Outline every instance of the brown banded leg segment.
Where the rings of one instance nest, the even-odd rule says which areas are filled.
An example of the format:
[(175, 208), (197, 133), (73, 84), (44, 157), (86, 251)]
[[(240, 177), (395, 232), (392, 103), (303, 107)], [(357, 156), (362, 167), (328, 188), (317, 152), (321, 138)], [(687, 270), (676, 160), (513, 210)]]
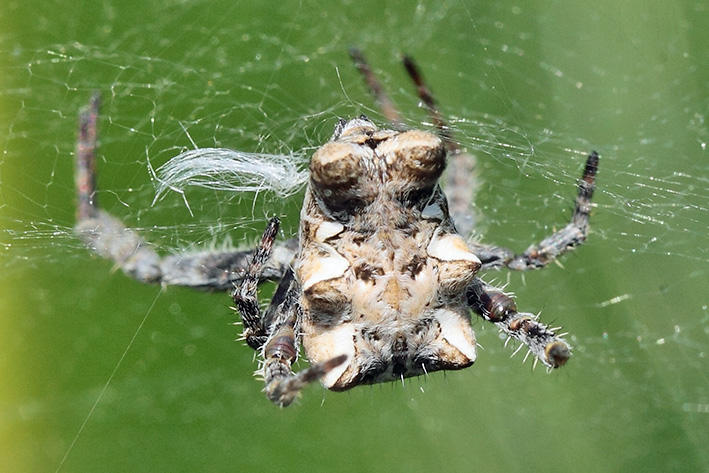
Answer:
[(346, 361), (346, 355), (334, 357), (324, 362), (313, 365), (306, 369), (297, 373), (293, 373), (292, 366), (298, 355), (298, 339), (296, 325), (303, 314), (298, 301), (300, 287), (294, 278), (290, 276), (290, 286), (282, 302), (278, 307), (275, 314), (274, 328), (263, 348), (263, 356), (264, 360), (262, 370), (265, 382), (265, 390), (268, 397), (272, 402), (282, 407), (288, 406), (296, 399), (300, 391), (309, 384), (318, 380), (330, 371)]
[(255, 249), (250, 263), (239, 286), (234, 288), (231, 295), (241, 316), (242, 322), (244, 327), (243, 336), (249, 346), (255, 350), (260, 349), (267, 339), (267, 331), (263, 323), (261, 311), (258, 299), (258, 285), (266, 264), (269, 260), (278, 231), (280, 220), (274, 216), (269, 222), (258, 245)]
[(81, 222), (88, 219), (97, 218), (96, 188), (95, 155), (97, 136), (97, 126), (100, 103), (100, 95), (96, 93), (90, 99), (89, 104), (80, 111), (79, 120), (79, 130), (75, 153), (76, 164), (75, 177), (78, 198), (77, 211), (77, 221)]
[(382, 112), (394, 129), (399, 130), (406, 129), (400, 114), (384, 90), (381, 84), (375, 75), (361, 50), (352, 46), (349, 50), (350, 56), (359, 72), (360, 72)]
[(597, 152), (592, 152), (588, 157), (585, 165), (584, 172), (578, 186), (578, 193), (573, 214), (570, 223), (563, 228), (544, 239), (538, 244), (532, 245), (521, 255), (516, 255), (511, 249), (489, 245), (471, 243), (470, 248), (482, 262), (482, 269), (507, 267), (514, 270), (522, 271), (541, 268), (570, 250), (581, 244), (587, 239), (589, 228), (589, 218), (592, 205), (591, 200), (594, 192), (599, 160)]
[(405, 54), (402, 59), (403, 64), (409, 76), (417, 89), (417, 94), (426, 107), (433, 120), (434, 124), (439, 131), (440, 138), (444, 140), (447, 150), (452, 154), (456, 154), (460, 152), (458, 145), (452, 139), (450, 132), (450, 128), (442, 118), (439, 111), (432, 93), (424, 80), (419, 68), (411, 57)]
[(473, 311), (484, 319), (494, 324), (510, 337), (519, 341), (528, 347), (530, 352), (546, 366), (552, 368), (557, 368), (564, 365), (571, 355), (571, 348), (565, 341), (555, 334), (553, 330), (538, 321), (532, 313), (518, 313), (516, 305), (512, 299), (501, 291), (488, 285), (477, 277), (468, 287), (466, 295), (469, 305)]

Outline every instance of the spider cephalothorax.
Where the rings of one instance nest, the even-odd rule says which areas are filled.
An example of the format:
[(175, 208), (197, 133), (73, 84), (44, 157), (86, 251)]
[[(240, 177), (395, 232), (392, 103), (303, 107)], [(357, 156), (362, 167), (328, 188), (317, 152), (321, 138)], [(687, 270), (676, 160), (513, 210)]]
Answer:
[[(125, 273), (141, 281), (214, 290), (229, 290), (239, 312), (247, 344), (259, 352), (266, 393), (273, 402), (282, 406), (290, 404), (306, 384), (320, 379), (327, 388), (337, 390), (424, 374), (432, 371), (462, 369), (476, 360), (476, 343), (470, 319), (472, 313), (493, 324), (550, 369), (562, 366), (570, 357), (570, 345), (530, 313), (519, 312), (512, 298), (477, 277), (478, 270), (505, 267), (516, 270), (539, 269), (586, 239), (598, 160), (596, 152), (588, 156), (570, 223), (520, 254), (506, 248), (465, 241), (475, 220), (471, 217), (474, 158), (455, 143), (414, 63), (407, 57), (404, 62), (439, 131), (439, 136), (416, 130), (403, 131), (402, 123), (360, 52), (352, 49), (351, 54), (395, 130), (379, 129), (366, 117), (338, 121), (332, 139), (315, 152), (311, 160), (298, 237), (277, 244), (278, 218), (271, 218), (255, 251), (209, 251), (160, 257), (149, 243), (99, 207), (96, 200), (95, 149), (99, 101), (96, 95), (81, 114), (76, 156), (78, 200), (76, 231), (91, 249), (116, 263)], [(195, 150), (175, 159), (181, 172), (191, 165), (220, 174), (223, 164), (210, 161), (216, 150)], [(258, 284), (268, 279), (280, 281), (268, 308), (262, 312), (257, 296)], [(312, 366), (296, 374), (292, 371), (301, 343)], [(252, 159), (247, 169), (259, 169), (262, 155), (239, 154), (240, 159)], [(450, 203), (438, 184), (449, 161), (444, 184), (450, 192)]]

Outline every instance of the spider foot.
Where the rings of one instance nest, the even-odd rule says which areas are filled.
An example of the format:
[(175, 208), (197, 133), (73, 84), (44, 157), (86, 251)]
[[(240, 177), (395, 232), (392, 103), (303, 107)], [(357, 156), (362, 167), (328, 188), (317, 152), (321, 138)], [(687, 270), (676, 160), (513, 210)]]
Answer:
[(517, 313), (507, 319), (495, 323), (498, 327), (510, 337), (522, 342), (536, 358), (549, 368), (558, 368), (562, 366), (567, 362), (571, 355), (571, 347), (544, 324), (540, 322), (531, 313)]

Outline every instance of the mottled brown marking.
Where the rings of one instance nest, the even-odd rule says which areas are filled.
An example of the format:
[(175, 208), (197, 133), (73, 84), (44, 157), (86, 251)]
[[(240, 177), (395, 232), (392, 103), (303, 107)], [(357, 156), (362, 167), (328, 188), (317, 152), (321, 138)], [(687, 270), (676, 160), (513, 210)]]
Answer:
[(426, 263), (426, 259), (419, 255), (415, 255), (407, 265), (405, 265), (403, 269), (414, 279), (422, 270)]
[(359, 264), (354, 269), (355, 276), (359, 279), (365, 282), (371, 282), (374, 276), (383, 276), (384, 272), (382, 268), (370, 265), (366, 263)]

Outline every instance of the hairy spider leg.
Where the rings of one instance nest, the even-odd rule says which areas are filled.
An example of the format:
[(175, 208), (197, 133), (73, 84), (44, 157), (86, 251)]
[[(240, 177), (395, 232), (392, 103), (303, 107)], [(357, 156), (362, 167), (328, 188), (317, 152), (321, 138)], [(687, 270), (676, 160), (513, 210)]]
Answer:
[(243, 337), (251, 348), (259, 350), (266, 340), (266, 330), (264, 326), (258, 299), (258, 286), (265, 266), (270, 258), (279, 227), (280, 222), (277, 217), (272, 217), (269, 222), (258, 245), (255, 249), (249, 265), (244, 275), (240, 285), (235, 287), (231, 294), (233, 300), (240, 314), (244, 328)]
[(292, 365), (297, 358), (299, 342), (297, 323), (302, 317), (302, 310), (298, 301), (300, 289), (291, 270), (289, 276), (283, 277), (291, 282), (286, 298), (280, 306), (276, 316), (275, 327), (263, 349), (263, 365), (262, 369), (267, 397), (276, 404), (282, 407), (290, 405), (306, 385), (319, 380), (330, 371), (346, 361), (347, 355), (337, 356), (320, 363), (313, 364), (309, 368), (293, 374)]
[(507, 295), (498, 289), (491, 287), (479, 278), (475, 278), (473, 282), (468, 286), (466, 294), (468, 303), (472, 310), (485, 320), (493, 323), (508, 336), (521, 342), (529, 348), (530, 352), (546, 366), (550, 368), (557, 368), (564, 365), (571, 355), (571, 347), (551, 329), (537, 320), (537, 317), (530, 313), (519, 313), (513, 300)]
[(76, 167), (75, 176), (78, 200), (76, 232), (89, 248), (103, 257), (112, 260), (128, 275), (143, 282), (157, 282), (161, 280), (160, 258), (152, 249), (137, 233), (126, 228), (122, 222), (99, 208), (96, 193), (96, 179), (95, 158), (97, 138), (97, 124), (101, 97), (97, 94), (93, 94), (87, 106), (81, 110), (79, 117), (79, 130), (76, 149)]
[(273, 328), (263, 348), (262, 355), (264, 361), (261, 371), (264, 377), (266, 395), (272, 402), (282, 407), (291, 404), (306, 385), (319, 380), (330, 371), (346, 361), (346, 355), (337, 356), (323, 362), (314, 364), (308, 368), (297, 373), (293, 373), (292, 365), (297, 358), (300, 341), (298, 322), (303, 318), (302, 309), (299, 302), (299, 297), (301, 290), (292, 269), (289, 269), (282, 279), (266, 314), (268, 319), (271, 310)]
[(283, 276), (265, 314), (262, 315), (258, 300), (258, 283), (262, 279), (261, 274), (270, 258), (278, 232), (280, 222), (277, 217), (272, 217), (269, 222), (258, 245), (254, 251), (250, 264), (240, 284), (232, 292), (232, 297), (240, 314), (244, 328), (243, 337), (249, 346), (256, 350), (262, 350), (263, 365), (261, 369), (266, 385), (265, 390), (269, 399), (276, 404), (283, 407), (292, 403), (303, 387), (319, 379), (346, 360), (346, 356), (339, 356), (312, 366), (298, 373), (293, 373), (292, 366), (298, 356), (299, 339), (297, 325), (302, 316), (302, 310), (299, 303), (300, 287), (295, 279), (293, 271), (290, 267)]
[[(77, 222), (74, 229), (78, 236), (92, 251), (113, 262), (127, 275), (141, 282), (183, 286), (207, 290), (229, 290), (240, 280), (248, 265), (252, 254), (251, 250), (204, 251), (171, 255), (161, 258), (152, 245), (118, 219), (99, 207), (97, 196), (97, 173), (96, 169), (97, 127), (99, 115), (100, 97), (98, 93), (92, 95), (87, 105), (80, 112), (75, 157), (75, 177), (77, 192)], [(262, 279), (276, 279), (281, 277), (294, 257), (298, 239), (292, 239), (275, 249), (262, 275)]]
[(591, 201), (595, 187), (599, 160), (599, 156), (594, 150), (587, 158), (582, 177), (578, 185), (578, 192), (572, 217), (569, 224), (545, 238), (540, 243), (531, 245), (523, 254), (519, 255), (509, 248), (474, 243), (469, 246), (482, 262), (482, 269), (506, 267), (515, 270), (522, 271), (541, 268), (570, 250), (584, 242), (588, 237), (590, 211), (592, 207)]

